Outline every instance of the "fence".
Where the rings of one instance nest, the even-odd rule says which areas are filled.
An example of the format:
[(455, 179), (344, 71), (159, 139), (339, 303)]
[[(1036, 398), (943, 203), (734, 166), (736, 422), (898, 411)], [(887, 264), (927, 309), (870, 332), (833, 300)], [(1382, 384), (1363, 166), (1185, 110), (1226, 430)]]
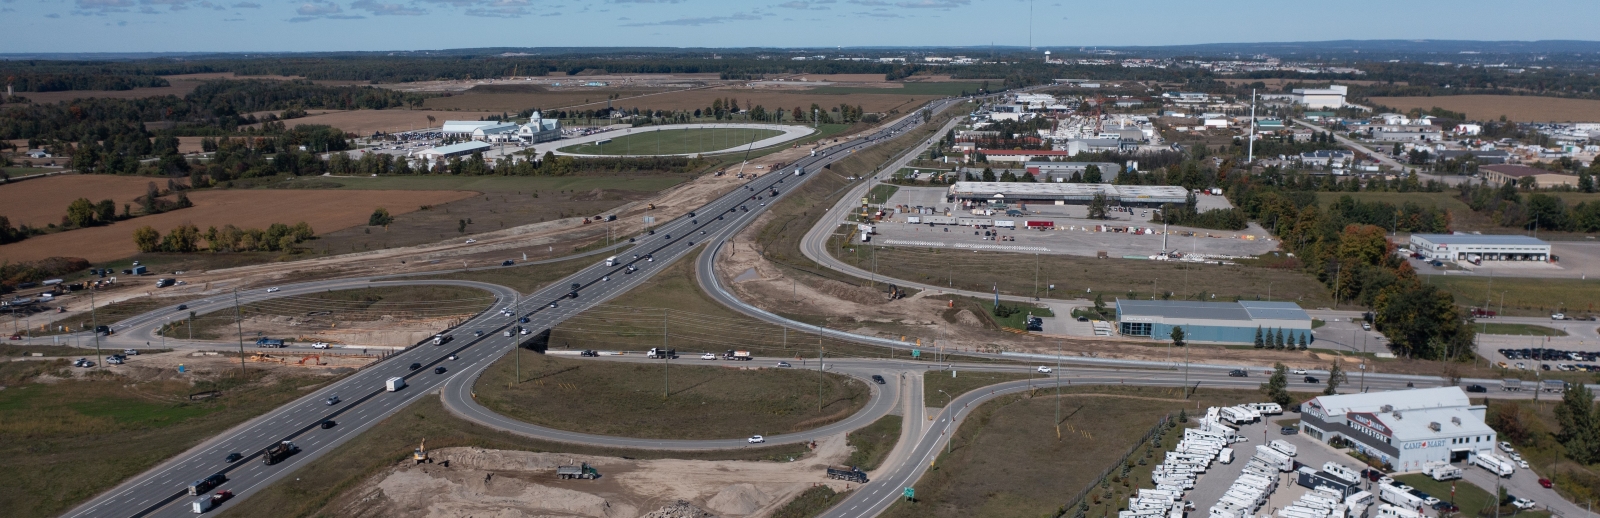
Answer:
[(1112, 472), (1125, 466), (1129, 458), (1149, 441), (1152, 437), (1161, 432), (1167, 427), (1172, 418), (1171, 414), (1164, 416), (1142, 436), (1140, 440), (1131, 447), (1116, 462), (1111, 464), (1096, 477), (1093, 482), (1085, 487), (1072, 497), (1066, 503), (1054, 517), (1061, 518), (1069, 515), (1073, 518), (1084, 518), (1084, 511), (1079, 508), (1083, 499), (1105, 482)]

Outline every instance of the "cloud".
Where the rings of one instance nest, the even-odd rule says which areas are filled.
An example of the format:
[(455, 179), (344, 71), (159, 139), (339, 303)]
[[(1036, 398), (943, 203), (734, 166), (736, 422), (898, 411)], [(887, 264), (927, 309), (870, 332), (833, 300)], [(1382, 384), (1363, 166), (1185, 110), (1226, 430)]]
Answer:
[(73, 14), (80, 15), (102, 15), (112, 12), (128, 12), (131, 7), (135, 6), (135, 0), (76, 0), (75, 5), (76, 9)]
[(945, 9), (970, 5), (970, 0), (920, 0), (915, 2), (896, 2), (895, 5), (902, 8), (932, 8)]
[(803, 0), (794, 0), (778, 4), (774, 7), (791, 9), (806, 10), (827, 10), (831, 8), (818, 4), (830, 4), (835, 2), (831, 0), (805, 1)]
[(222, 21), (227, 22), (238, 22), (245, 21), (245, 19), (243, 18), (225, 18), (227, 19), (222, 19)]
[(620, 4), (624, 3), (647, 4), (654, 4), (659, 3), (663, 4), (670, 3), (674, 4), (682, 2), (684, 0), (610, 0), (611, 3), (616, 3)]
[(60, 15), (56, 13), (50, 13), (45, 15), (45, 17), (50, 18), (60, 18)]
[(323, 16), (341, 13), (342, 9), (338, 5), (331, 2), (308, 2), (300, 6), (297, 10), (297, 14), (304, 16)]
[(558, 11), (551, 11), (553, 12), (548, 12), (540, 14), (541, 17), (553, 17), (560, 16), (563, 14)]
[(258, 9), (262, 7), (261, 4), (250, 2), (241, 2), (230, 5), (234, 8), (245, 9)]
[(736, 13), (729, 16), (699, 17), (691, 18), (682, 18), (655, 22), (643, 23), (625, 24), (625, 26), (699, 26), (720, 24), (738, 21), (745, 21), (760, 20), (761, 17), (753, 14), (745, 13)]
[(426, 10), (417, 7), (398, 4), (381, 3), (376, 0), (357, 0), (349, 5), (353, 9), (365, 10), (374, 15), (381, 16), (391, 15), (400, 16), (413, 16), (426, 14)]
[(852, 4), (868, 6), (887, 6), (892, 4), (886, 1), (880, 0), (847, 0)]

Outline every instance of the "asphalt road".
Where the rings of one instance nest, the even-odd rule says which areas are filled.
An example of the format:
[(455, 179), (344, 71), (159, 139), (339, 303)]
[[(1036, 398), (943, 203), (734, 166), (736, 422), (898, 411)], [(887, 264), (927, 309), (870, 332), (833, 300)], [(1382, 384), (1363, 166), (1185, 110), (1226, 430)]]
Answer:
[[(523, 316), (530, 321), (522, 325), (534, 330), (547, 329), (573, 315), (636, 287), (664, 266), (696, 249), (696, 243), (718, 236), (725, 238), (752, 220), (769, 203), (826, 164), (918, 124), (914, 113), (867, 136), (831, 146), (750, 183), (746, 190), (736, 190), (643, 236), (615, 265), (600, 262), (523, 298), (505, 287), (460, 281), (400, 280), (386, 283), (360, 279), (317, 281), (279, 287), (273, 294), (262, 290), (240, 295), (240, 303), (336, 289), (388, 284), (442, 284), (473, 285), (490, 291), (498, 297), (494, 307), (450, 331), (457, 339), (443, 346), (420, 345), (399, 353), (269, 413), (235, 427), (78, 506), (65, 516), (177, 516), (189, 514), (187, 484), (219, 472), (230, 480), (221, 486), (238, 495), (218, 507), (224, 509), (247, 500), (253, 491), (287, 475), (433, 390), (444, 387), (458, 396), (445, 398), (447, 405), (465, 391), (469, 402), (472, 382), (521, 335), (500, 336)], [(116, 323), (119, 330), (132, 330), (135, 337), (178, 309), (174, 305)], [(258, 459), (263, 448), (285, 440), (293, 441), (302, 451), (275, 465), (266, 466)], [(220, 310), (235, 303), (232, 297), (212, 297), (188, 303), (190, 310), (202, 313)], [(394, 392), (384, 390), (384, 379), (403, 377), (409, 386)], [(224, 457), (233, 451), (244, 455), (240, 460), (224, 463)], [(331, 406), (324, 402), (328, 396), (338, 394), (344, 401)], [(329, 419), (337, 424), (324, 430), (318, 424)], [(614, 438), (620, 446), (634, 439)], [(572, 290), (580, 293), (576, 299), (567, 297)], [(445, 373), (435, 373), (436, 366), (445, 368)]]

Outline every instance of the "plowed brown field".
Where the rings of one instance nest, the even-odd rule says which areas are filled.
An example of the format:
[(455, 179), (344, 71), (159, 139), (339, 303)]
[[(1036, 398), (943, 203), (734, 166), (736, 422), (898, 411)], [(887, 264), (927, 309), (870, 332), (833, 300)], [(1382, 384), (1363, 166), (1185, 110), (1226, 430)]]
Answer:
[[(461, 111), (427, 111), (395, 109), (391, 110), (372, 110), (330, 111), (321, 114), (283, 121), (289, 127), (305, 124), (314, 125), (327, 125), (338, 128), (346, 132), (366, 136), (376, 131), (399, 132), (430, 127), (427, 117), (431, 115), (436, 118), (431, 127), (439, 127), (447, 120), (479, 120), (483, 117), (491, 115), (499, 116), (501, 112)], [(516, 108), (514, 112), (525, 108)]]
[[(626, 97), (610, 101), (614, 108), (635, 108), (657, 110), (691, 110), (710, 107), (715, 99), (735, 98), (741, 107), (761, 105), (770, 110), (781, 107), (788, 111), (798, 106), (807, 109), (814, 103), (825, 108), (836, 107), (842, 103), (861, 106), (866, 112), (885, 112), (897, 108), (904, 110), (940, 96), (931, 94), (908, 95), (893, 88), (883, 88), (881, 93), (865, 93), (849, 95), (815, 94), (778, 87), (762, 89), (738, 87), (677, 91), (661, 93), (632, 93), (638, 97)], [(465, 94), (427, 99), (425, 107), (438, 109), (516, 111), (532, 107), (548, 109), (581, 107), (587, 109), (606, 106), (606, 94), (616, 92), (608, 91), (567, 91), (522, 93)], [(468, 112), (451, 112), (452, 118), (474, 120)]]
[[(201, 228), (231, 224), (244, 228), (264, 228), (273, 223), (293, 224), (304, 220), (320, 234), (364, 224), (375, 207), (384, 207), (394, 215), (409, 213), (424, 205), (438, 205), (477, 195), (470, 191), (414, 191), (410, 190), (364, 191), (336, 190), (223, 190), (194, 192), (190, 197), (196, 206), (171, 212), (123, 221), (108, 226), (80, 229), (31, 238), (21, 242), (0, 246), (0, 261), (25, 261), (54, 256), (82, 257), (94, 263), (127, 257), (138, 253), (131, 236), (135, 229), (148, 224), (163, 233), (183, 223), (191, 223)], [(32, 181), (18, 184), (23, 187)], [(64, 203), (59, 210), (65, 212)]]
[(6, 216), (13, 226), (25, 225), (43, 227), (50, 223), (60, 224), (67, 211), (68, 205), (77, 198), (86, 198), (93, 202), (110, 199), (116, 203), (120, 214), (123, 203), (133, 203), (136, 198), (145, 194), (148, 183), (154, 182), (162, 189), (166, 189), (166, 179), (139, 177), (100, 175), (62, 175), (0, 185), (0, 216)]
[(1426, 110), (1436, 107), (1464, 113), (1472, 120), (1492, 120), (1504, 116), (1512, 121), (1525, 122), (1600, 122), (1600, 100), (1589, 100), (1531, 96), (1493, 95), (1458, 95), (1454, 96), (1409, 97), (1374, 97), (1369, 100), (1375, 103), (1403, 110), (1415, 108)]

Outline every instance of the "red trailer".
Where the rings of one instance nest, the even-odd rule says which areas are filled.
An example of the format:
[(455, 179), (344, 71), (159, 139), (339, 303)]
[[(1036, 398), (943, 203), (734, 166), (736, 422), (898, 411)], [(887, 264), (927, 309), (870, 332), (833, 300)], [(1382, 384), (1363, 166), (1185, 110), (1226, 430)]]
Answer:
[(1032, 228), (1047, 229), (1055, 227), (1053, 221), (1025, 221), (1025, 228), (1034, 229)]

